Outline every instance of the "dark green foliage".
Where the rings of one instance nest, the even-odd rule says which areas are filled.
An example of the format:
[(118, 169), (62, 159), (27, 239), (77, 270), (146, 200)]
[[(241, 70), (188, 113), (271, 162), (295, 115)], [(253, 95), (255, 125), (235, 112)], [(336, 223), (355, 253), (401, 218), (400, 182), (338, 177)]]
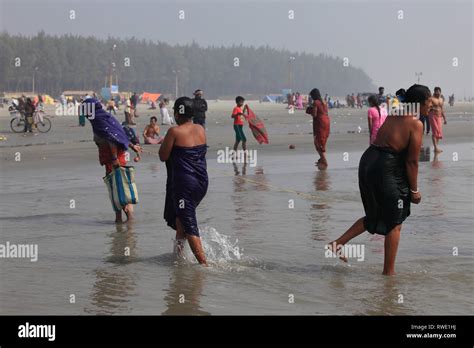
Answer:
[[(282, 88), (288, 88), (289, 56), (297, 58), (292, 62), (293, 90), (307, 94), (311, 88), (318, 87), (323, 95), (345, 95), (353, 92), (374, 90), (374, 85), (365, 72), (358, 68), (343, 67), (342, 59), (324, 55), (298, 54), (283, 50), (278, 50), (268, 47), (246, 47), (241, 45), (229, 47), (201, 47), (195, 43), (184, 46), (180, 45), (172, 46), (166, 43), (141, 40), (135, 38), (123, 39), (110, 38), (106, 40), (100, 40), (96, 38), (67, 35), (53, 37), (41, 32), (33, 37), (12, 35), (5, 33), (0, 34), (0, 91), (31, 91), (33, 68), (38, 67), (36, 74), (36, 90), (41, 93), (47, 93), (57, 97), (63, 90), (100, 90), (104, 85), (112, 61), (116, 61), (120, 90), (140, 92), (144, 91), (174, 94), (175, 88), (175, 77), (172, 71), (179, 70), (179, 95), (190, 94), (197, 88), (203, 89), (207, 98), (248, 94), (263, 95), (271, 93), (280, 93)], [(21, 58), (21, 67), (15, 67), (15, 57)], [(130, 67), (123, 66), (126, 57), (130, 58)], [(239, 57), (239, 67), (234, 67), (234, 57)], [(111, 48), (114, 44), (118, 45), (114, 52)]]

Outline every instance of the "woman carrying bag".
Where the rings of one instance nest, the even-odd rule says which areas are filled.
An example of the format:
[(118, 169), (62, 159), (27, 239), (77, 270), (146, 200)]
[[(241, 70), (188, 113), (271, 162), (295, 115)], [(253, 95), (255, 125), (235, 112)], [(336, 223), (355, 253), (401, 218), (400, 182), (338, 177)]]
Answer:
[(138, 203), (138, 194), (134, 178), (134, 167), (127, 167), (126, 152), (129, 147), (138, 154), (141, 152), (141, 147), (132, 143), (127, 136), (119, 122), (109, 113), (104, 110), (100, 102), (93, 98), (88, 98), (82, 103), (83, 112), (91, 123), (94, 135), (94, 141), (98, 147), (100, 164), (105, 166), (106, 174), (104, 181), (108, 189), (111, 202), (116, 215), (115, 222), (119, 223), (122, 222), (122, 209), (127, 217), (127, 221), (131, 221), (134, 219), (133, 212), (133, 204)]

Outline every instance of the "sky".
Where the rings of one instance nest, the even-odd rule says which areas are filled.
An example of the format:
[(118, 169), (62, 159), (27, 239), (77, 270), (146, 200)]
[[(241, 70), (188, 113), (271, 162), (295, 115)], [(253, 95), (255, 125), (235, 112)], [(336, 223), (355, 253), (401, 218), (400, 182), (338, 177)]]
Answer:
[[(103, 38), (110, 36), (123, 38), (134, 37), (176, 44), (195, 42), (202, 46), (239, 44), (258, 46), (263, 45), (316, 54), (322, 53), (347, 59), (350, 65), (362, 68), (372, 79), (376, 85), (385, 87), (386, 91), (394, 93), (398, 88), (407, 88), (418, 80), (416, 74), (421, 72), (420, 83), (430, 87), (441, 86), (445, 95), (455, 93), (456, 97), (473, 96), (473, 21), (474, 13), (472, 0), (413, 0), (407, 1), (377, 0), (325, 0), (285, 0), (277, 1), (255, 0), (208, 0), (198, 1), (130, 0), (126, 1), (100, 0), (0, 0), (0, 30), (13, 34), (33, 35), (42, 30), (49, 34), (73, 34)], [(71, 19), (71, 10), (76, 18)]]

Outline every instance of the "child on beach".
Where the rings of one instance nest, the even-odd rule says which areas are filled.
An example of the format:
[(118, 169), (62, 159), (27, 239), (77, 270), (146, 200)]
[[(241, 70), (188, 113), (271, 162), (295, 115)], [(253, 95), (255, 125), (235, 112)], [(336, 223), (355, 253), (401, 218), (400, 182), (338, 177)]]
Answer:
[(150, 124), (146, 126), (143, 133), (144, 139), (145, 144), (161, 144), (163, 141), (163, 137), (160, 137), (159, 134), (160, 129), (158, 125), (157, 124), (157, 118), (154, 116), (150, 118)]
[(237, 96), (235, 100), (237, 105), (234, 108), (231, 116), (234, 120), (233, 128), (234, 128), (236, 138), (235, 143), (233, 148), (236, 152), (240, 142), (242, 141), (242, 148), (245, 152), (246, 148), (246, 137), (243, 131), (244, 119), (246, 116), (244, 113), (246, 110), (248, 114), (248, 110), (247, 105), (244, 106), (245, 99), (241, 96)]

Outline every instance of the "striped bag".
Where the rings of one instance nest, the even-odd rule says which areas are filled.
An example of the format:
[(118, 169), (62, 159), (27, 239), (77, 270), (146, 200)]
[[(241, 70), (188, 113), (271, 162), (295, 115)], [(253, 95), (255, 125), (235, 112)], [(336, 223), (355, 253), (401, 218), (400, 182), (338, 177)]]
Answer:
[(114, 211), (119, 212), (127, 204), (134, 204), (138, 203), (138, 193), (134, 175), (135, 170), (133, 166), (127, 166), (115, 168), (106, 176), (103, 179), (108, 189), (109, 195)]

